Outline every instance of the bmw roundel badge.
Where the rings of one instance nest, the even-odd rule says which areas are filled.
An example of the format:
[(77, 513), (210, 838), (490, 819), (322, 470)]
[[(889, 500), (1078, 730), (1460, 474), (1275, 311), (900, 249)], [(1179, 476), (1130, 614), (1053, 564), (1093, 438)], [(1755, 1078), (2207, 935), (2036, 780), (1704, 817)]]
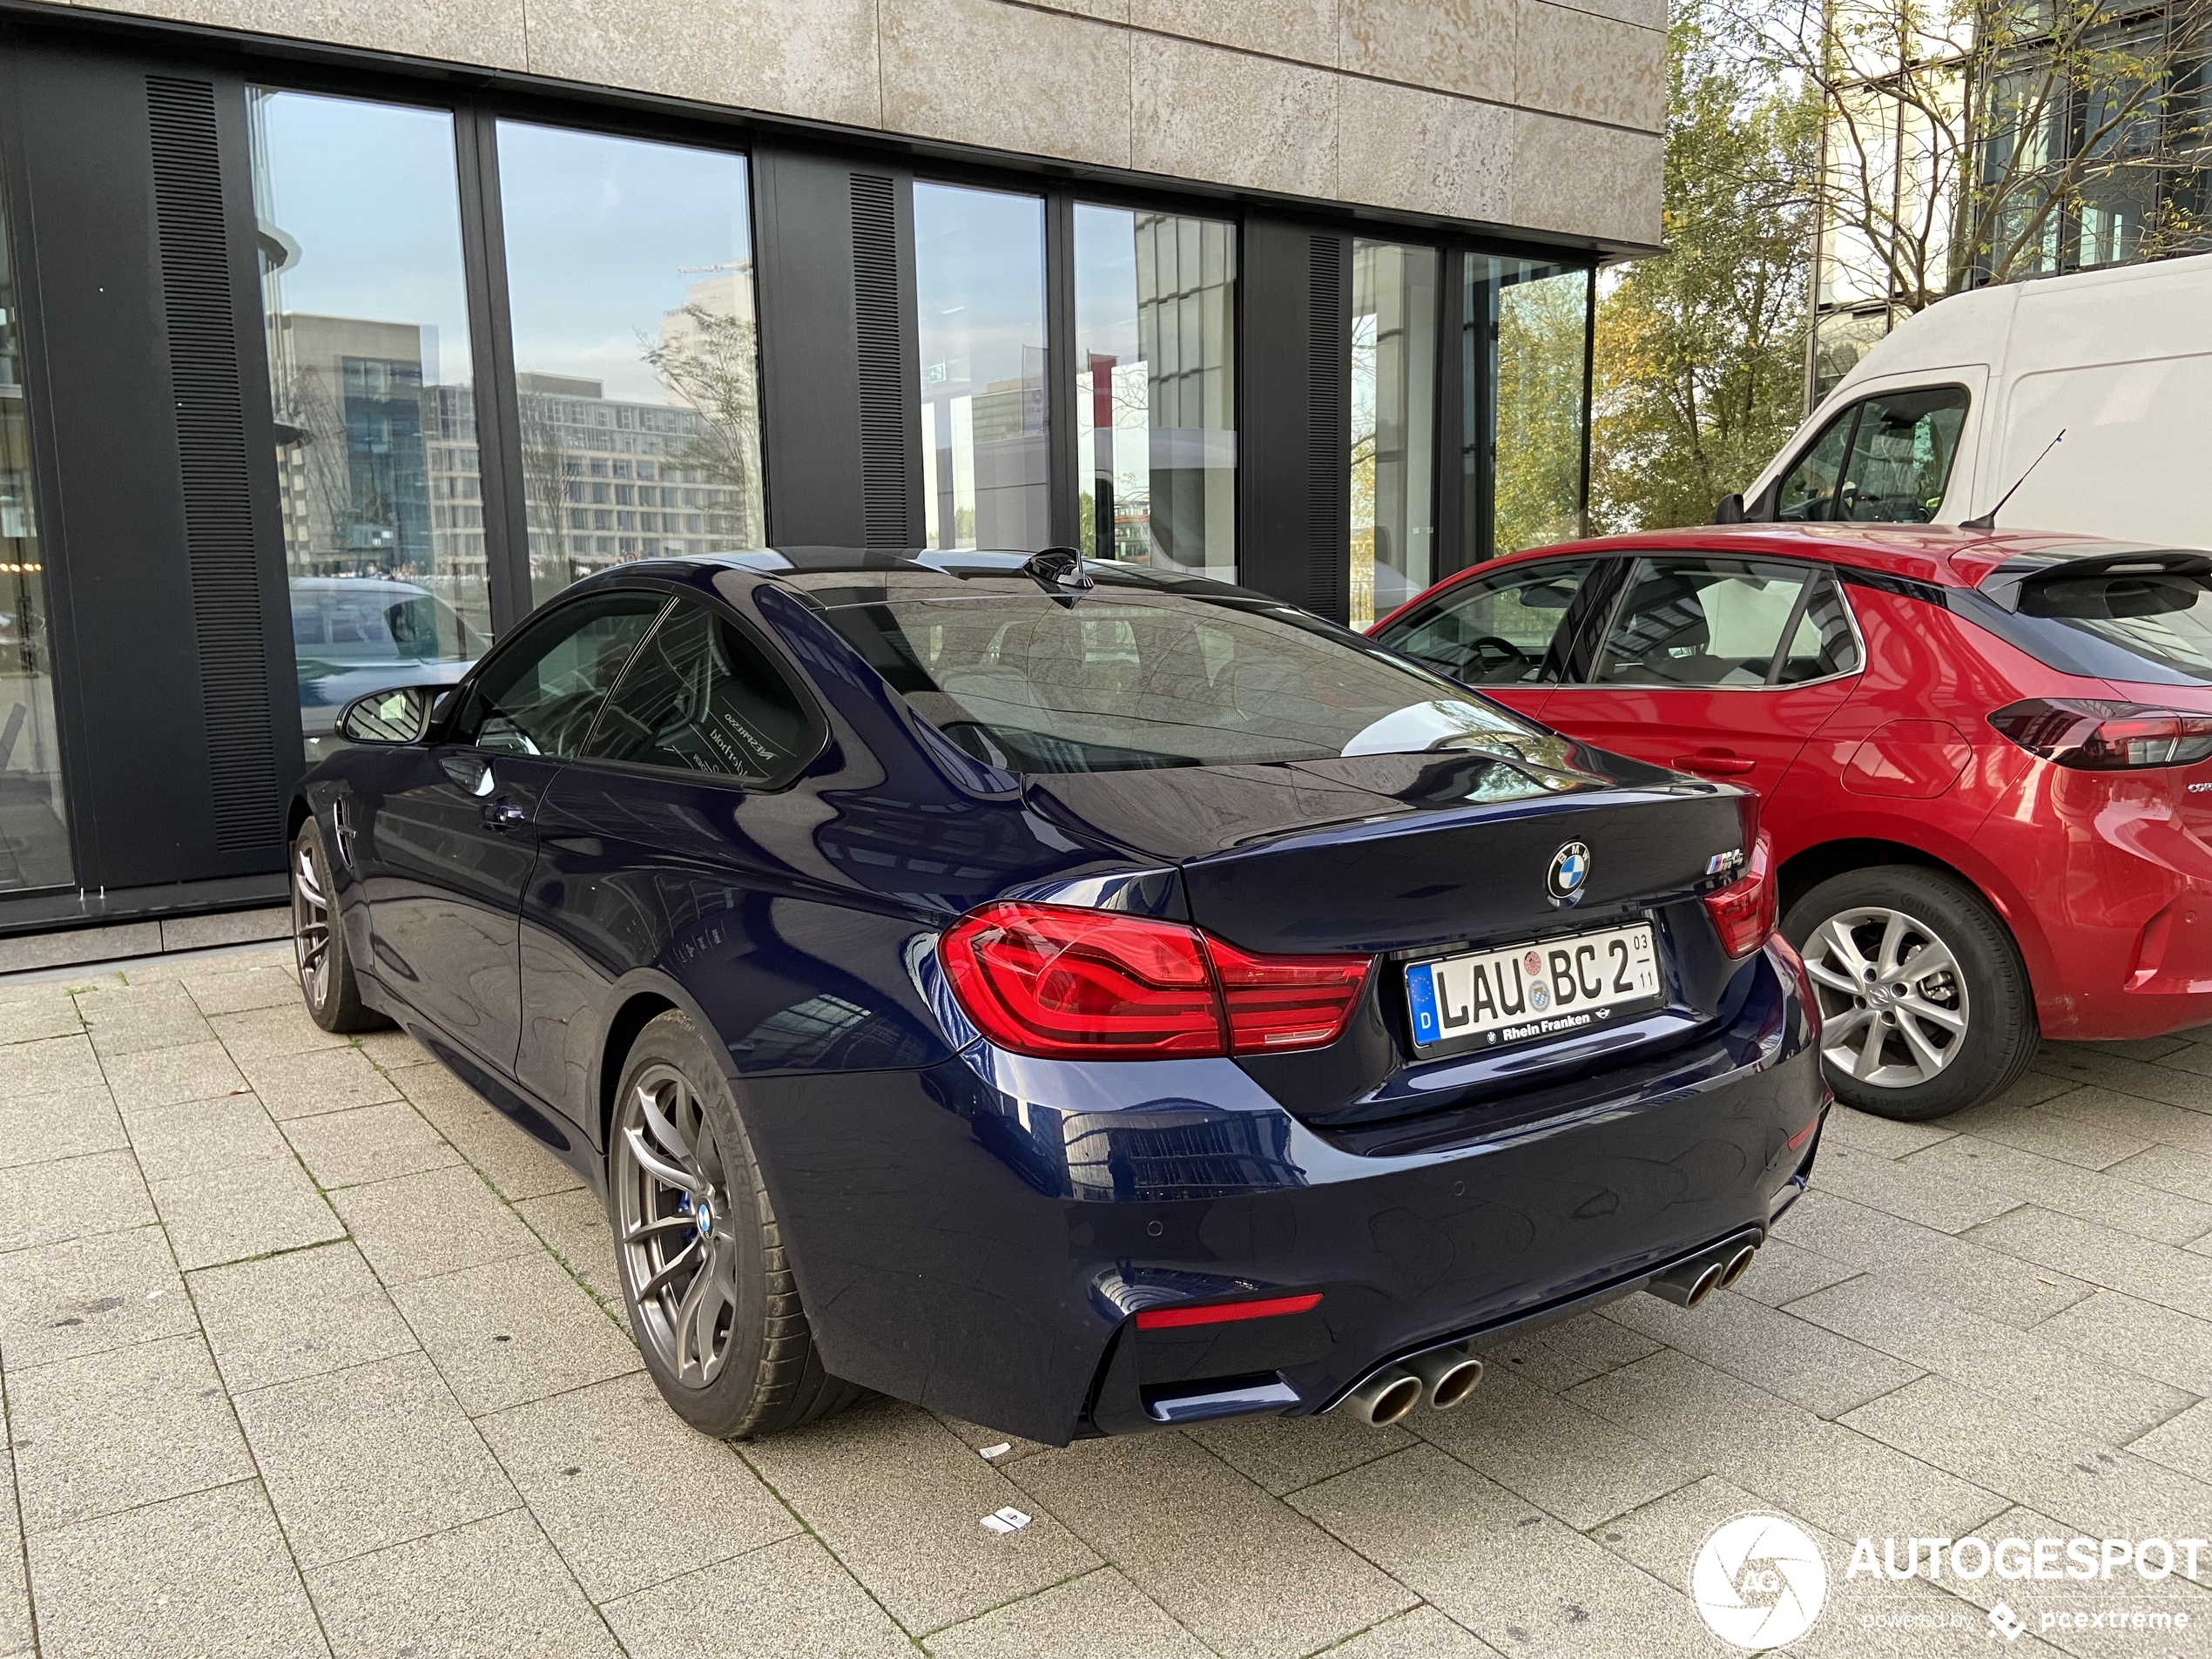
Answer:
[(1553, 856), (1546, 878), (1547, 896), (1554, 906), (1571, 906), (1580, 901), (1585, 891), (1592, 858), (1586, 844), (1577, 841), (1562, 845)]

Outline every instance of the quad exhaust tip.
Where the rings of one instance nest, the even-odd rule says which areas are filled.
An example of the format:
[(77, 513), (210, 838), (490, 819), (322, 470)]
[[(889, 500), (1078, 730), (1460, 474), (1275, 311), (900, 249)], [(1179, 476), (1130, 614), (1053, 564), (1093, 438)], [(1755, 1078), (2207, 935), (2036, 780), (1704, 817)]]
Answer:
[(1420, 1379), (1423, 1400), (1433, 1410), (1450, 1410), (1463, 1402), (1483, 1379), (1484, 1363), (1459, 1347), (1448, 1347), (1416, 1354), (1404, 1362), (1404, 1368)]
[(1425, 1391), (1420, 1379), (1403, 1367), (1392, 1366), (1369, 1377), (1346, 1396), (1342, 1407), (1357, 1420), (1369, 1426), (1388, 1426), (1407, 1415), (1422, 1399)]
[(1680, 1306), (1696, 1307), (1715, 1290), (1730, 1286), (1741, 1278), (1754, 1259), (1756, 1247), (1747, 1243), (1696, 1258), (1649, 1280), (1644, 1288), (1651, 1293)]

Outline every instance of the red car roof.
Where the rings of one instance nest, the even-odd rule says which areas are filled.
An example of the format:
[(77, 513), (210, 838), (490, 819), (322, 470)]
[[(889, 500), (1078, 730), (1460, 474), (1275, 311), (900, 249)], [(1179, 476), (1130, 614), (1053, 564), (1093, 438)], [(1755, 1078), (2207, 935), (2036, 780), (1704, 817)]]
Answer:
[(2129, 550), (2134, 544), (2065, 533), (2003, 529), (1983, 531), (1950, 526), (1824, 523), (1748, 523), (1634, 533), (1555, 544), (1494, 558), (1433, 584), (1440, 587), (1514, 563), (1574, 552), (1618, 554), (1652, 551), (1721, 551), (1745, 556), (1765, 554), (1807, 558), (1948, 586), (1973, 587), (2006, 560), (2030, 555), (2077, 556)]

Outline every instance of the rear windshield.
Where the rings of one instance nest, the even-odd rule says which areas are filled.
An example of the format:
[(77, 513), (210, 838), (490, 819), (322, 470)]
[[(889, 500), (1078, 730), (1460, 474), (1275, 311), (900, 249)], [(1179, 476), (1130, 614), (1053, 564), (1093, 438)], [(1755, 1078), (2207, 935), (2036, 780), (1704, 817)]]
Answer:
[(2113, 679), (2170, 683), (2175, 680), (2212, 682), (2212, 592), (2195, 577), (2178, 573), (2095, 573), (2075, 577), (2054, 574), (2024, 585), (2013, 625), (2016, 643), (2051, 666)]
[(1049, 773), (1260, 763), (1361, 754), (1471, 748), (1555, 766), (1566, 764), (1564, 742), (1325, 623), (1263, 600), (1096, 590), (1071, 606), (1044, 595), (903, 599), (833, 607), (826, 613), (845, 638), (928, 721), (976, 758), (1017, 772)]

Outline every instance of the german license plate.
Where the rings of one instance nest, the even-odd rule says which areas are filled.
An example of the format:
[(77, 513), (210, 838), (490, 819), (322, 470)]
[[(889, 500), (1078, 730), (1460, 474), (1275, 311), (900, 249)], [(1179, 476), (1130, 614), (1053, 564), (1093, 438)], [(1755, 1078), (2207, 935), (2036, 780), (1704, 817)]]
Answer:
[(1569, 1034), (1602, 1025), (1629, 1009), (1658, 1006), (1661, 990), (1652, 927), (1640, 922), (1551, 941), (1452, 956), (1410, 965), (1405, 969), (1417, 1049), (1478, 1038), (1491, 1045)]

